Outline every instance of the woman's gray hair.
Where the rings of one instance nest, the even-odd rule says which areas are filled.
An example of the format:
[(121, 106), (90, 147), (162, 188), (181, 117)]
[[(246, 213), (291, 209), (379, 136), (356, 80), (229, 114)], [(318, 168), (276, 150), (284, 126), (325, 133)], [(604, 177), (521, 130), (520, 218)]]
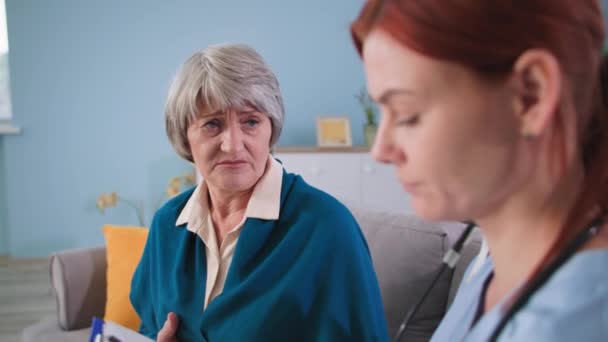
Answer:
[(210, 46), (194, 54), (182, 65), (170, 87), (165, 109), (166, 131), (169, 139), (175, 150), (182, 158), (194, 162), (187, 137), (188, 126), (201, 114), (201, 110), (208, 112), (253, 106), (257, 111), (267, 114), (272, 124), (272, 133), (270, 141), (271, 149), (279, 138), (283, 126), (284, 116), (284, 106), (277, 78), (259, 54), (252, 48), (243, 44), (222, 44)]

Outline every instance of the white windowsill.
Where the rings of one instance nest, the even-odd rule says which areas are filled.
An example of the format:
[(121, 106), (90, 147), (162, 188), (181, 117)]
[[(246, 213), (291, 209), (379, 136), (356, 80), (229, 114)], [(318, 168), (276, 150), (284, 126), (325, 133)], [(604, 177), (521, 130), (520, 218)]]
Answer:
[(4, 124), (0, 124), (0, 135), (16, 135), (21, 133), (21, 128), (10, 125), (12, 124), (2, 123)]

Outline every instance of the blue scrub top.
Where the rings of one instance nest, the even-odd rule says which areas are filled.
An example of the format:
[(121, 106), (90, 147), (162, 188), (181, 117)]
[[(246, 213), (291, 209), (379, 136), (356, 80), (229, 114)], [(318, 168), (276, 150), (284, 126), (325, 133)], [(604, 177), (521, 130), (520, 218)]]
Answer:
[[(573, 341), (580, 342), (595, 341), (608, 342), (608, 248), (578, 252), (568, 261), (532, 296), (530, 301), (507, 323), (497, 341), (533, 341), (538, 342)], [(502, 302), (485, 314), (471, 327), (480, 303), (481, 298), (485, 291), (484, 285), (493, 272), (493, 262), (490, 256), (486, 258), (478, 272), (470, 277), (473, 261), (468, 269), (454, 301), (432, 338), (431, 342), (458, 341), (487, 341), (502, 317)]]

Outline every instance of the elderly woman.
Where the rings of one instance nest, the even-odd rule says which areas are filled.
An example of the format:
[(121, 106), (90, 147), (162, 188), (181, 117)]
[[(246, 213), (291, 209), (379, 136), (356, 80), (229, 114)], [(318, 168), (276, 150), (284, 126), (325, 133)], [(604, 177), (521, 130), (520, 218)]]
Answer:
[(602, 51), (605, 40), (604, 20), (598, 0), (519, 0), (515, 1), (425, 0), (370, 0), (353, 26), (353, 34), (367, 73), (369, 92), (381, 106), (383, 117), (372, 153), (376, 159), (393, 165), (418, 214), (432, 220), (472, 220), (478, 224), (489, 248), (489, 256), (482, 254), (468, 272), (448, 313), (433, 336), (432, 341), (608, 341), (608, 230), (605, 219), (608, 209), (608, 65)]
[(131, 300), (142, 321), (140, 331), (150, 337), (165, 341), (385, 341), (387, 334), (380, 294), (366, 243), (356, 222), (346, 208), (331, 196), (310, 186), (299, 176), (287, 172), (269, 153), (281, 134), (284, 118), (282, 98), (276, 77), (255, 50), (243, 45), (227, 44), (209, 47), (195, 54), (186, 61), (171, 87), (166, 107), (166, 128), (169, 139), (180, 156), (194, 163), (204, 180), (201, 184), (171, 200), (156, 213), (142, 258), (132, 281)]

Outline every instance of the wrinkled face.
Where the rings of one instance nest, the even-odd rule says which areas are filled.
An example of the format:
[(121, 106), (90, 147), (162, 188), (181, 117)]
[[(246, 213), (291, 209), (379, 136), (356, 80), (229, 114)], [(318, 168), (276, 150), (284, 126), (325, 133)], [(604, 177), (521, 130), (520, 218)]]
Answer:
[(411, 197), (411, 202), (416, 212), (424, 218), (434, 220), (465, 220), (485, 215), (498, 206), (521, 184), (521, 172), (516, 172), (518, 142), (520, 138), (519, 127), (515, 118), (507, 82), (482, 79), (464, 67), (456, 64), (429, 58), (399, 44), (383, 31), (375, 30), (370, 33), (364, 43), (363, 57), (370, 95), (377, 101), (383, 114), (372, 154), (379, 161), (394, 164), (400, 182)]
[(253, 188), (264, 172), (270, 150), (271, 124), (269, 117), (263, 113), (258, 112), (252, 108), (247, 107), (204, 114), (190, 125), (187, 132), (188, 139), (195, 165), (205, 180), (209, 187), (230, 193), (246, 191)]

